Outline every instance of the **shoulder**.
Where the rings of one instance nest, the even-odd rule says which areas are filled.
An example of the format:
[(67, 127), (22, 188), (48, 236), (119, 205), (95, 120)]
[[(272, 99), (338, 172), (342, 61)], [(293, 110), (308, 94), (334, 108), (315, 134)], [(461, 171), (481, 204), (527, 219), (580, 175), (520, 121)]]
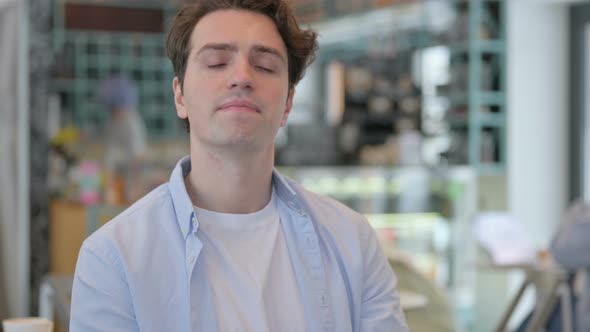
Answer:
[(309, 215), (318, 236), (318, 240), (322, 243), (321, 247), (325, 249), (327, 254), (335, 257), (335, 262), (339, 262), (339, 268), (343, 268), (350, 282), (357, 288), (361, 287), (362, 281), (368, 266), (372, 266), (373, 256), (380, 254), (376, 251), (378, 244), (376, 234), (366, 217), (334, 199), (307, 190), (292, 180), (284, 179), (293, 191), (304, 213)]
[(294, 191), (305, 209), (309, 212), (318, 226), (332, 232), (336, 232), (343, 235), (355, 235), (364, 237), (373, 231), (366, 217), (335, 199), (309, 191), (293, 180), (288, 178), (284, 178)]
[(168, 182), (156, 188), (134, 203), (97, 230), (84, 241), (83, 248), (96, 252), (100, 252), (107, 253), (112, 250), (119, 251), (124, 247), (129, 247), (134, 243), (141, 242), (144, 237), (148, 238), (154, 230), (157, 232), (159, 228), (157, 224), (174, 218), (174, 213), (173, 206), (168, 187)]

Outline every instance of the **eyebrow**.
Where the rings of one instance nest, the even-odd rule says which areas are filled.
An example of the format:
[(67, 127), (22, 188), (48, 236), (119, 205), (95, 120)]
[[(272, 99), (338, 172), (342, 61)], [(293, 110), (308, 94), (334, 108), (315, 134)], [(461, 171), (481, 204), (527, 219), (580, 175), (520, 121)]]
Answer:
[(197, 56), (206, 51), (210, 50), (231, 51), (235, 51), (238, 49), (235, 45), (223, 43), (210, 43), (206, 44), (198, 50), (196, 54)]
[(284, 63), (286, 63), (286, 62), (282, 54), (277, 49), (260, 45), (255, 45), (253, 49), (253, 51), (260, 53), (266, 53), (271, 54), (277, 57)]
[[(233, 52), (237, 51), (237, 46), (233, 44), (225, 43), (208, 43), (199, 49), (196, 54), (197, 56), (204, 52), (209, 50), (228, 51)], [(277, 57), (284, 63), (286, 63), (284, 56), (282, 55), (280, 51), (274, 48), (266, 46), (260, 45), (256, 45), (253, 47), (253, 51), (259, 53), (266, 53), (271, 54)]]

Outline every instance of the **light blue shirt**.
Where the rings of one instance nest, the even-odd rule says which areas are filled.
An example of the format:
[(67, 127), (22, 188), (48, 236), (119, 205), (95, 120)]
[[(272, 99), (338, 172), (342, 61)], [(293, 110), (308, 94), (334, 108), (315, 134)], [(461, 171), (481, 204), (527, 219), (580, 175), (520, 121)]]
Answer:
[[(72, 292), (70, 332), (125, 331), (216, 331), (216, 325), (202, 327), (191, 313), (198, 304), (213, 302), (209, 293), (198, 294), (191, 290), (203, 245), (198, 237), (199, 227), (192, 204), (185, 187), (184, 178), (190, 171), (190, 159), (186, 156), (176, 166), (169, 181), (151, 192), (89, 237), (80, 250)], [(408, 331), (396, 290), (396, 279), (386, 258), (380, 249), (374, 232), (364, 217), (334, 200), (308, 192), (292, 181), (274, 171), (273, 184), (277, 194), (280, 219), (304, 312), (306, 331)]]

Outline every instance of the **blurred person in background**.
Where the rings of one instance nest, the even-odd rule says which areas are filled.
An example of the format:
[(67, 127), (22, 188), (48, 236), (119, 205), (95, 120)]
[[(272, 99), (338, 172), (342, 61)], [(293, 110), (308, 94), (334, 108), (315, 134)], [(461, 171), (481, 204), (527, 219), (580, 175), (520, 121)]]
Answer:
[(115, 75), (110, 78), (101, 82), (99, 90), (99, 101), (110, 111), (110, 118), (105, 131), (105, 149), (104, 162), (107, 175), (106, 202), (114, 204), (124, 204), (127, 200), (125, 196), (124, 182), (132, 173), (137, 171), (145, 156), (146, 146), (146, 129), (137, 108), (138, 104), (138, 90), (135, 82), (121, 75)]
[(564, 218), (559, 228), (551, 247), (551, 252), (556, 262), (562, 267), (573, 274), (575, 273), (580, 277), (581, 285), (581, 293), (577, 296), (574, 295), (575, 313), (574, 314), (576, 327), (575, 331), (582, 332), (590, 332), (590, 222), (590, 204), (580, 200), (575, 203), (567, 210)]
[(99, 93), (99, 98), (102, 104), (106, 106), (110, 112), (110, 120), (107, 126), (105, 136), (106, 140), (105, 153), (105, 161), (107, 168), (113, 170), (118, 168), (127, 166), (129, 162), (142, 158), (146, 149), (146, 128), (137, 109), (138, 103), (138, 90), (136, 84), (125, 76), (117, 75), (101, 82)]
[(317, 44), (315, 31), (300, 29), (290, 8), (285, 0), (201, 0), (185, 7), (175, 17), (167, 41), (167, 51), (176, 75), (173, 81), (176, 111), (179, 117), (189, 122), (190, 154), (179, 161), (168, 182), (148, 194), (89, 237), (82, 246), (77, 263), (72, 294), (70, 332), (114, 331), (408, 331), (396, 287), (396, 277), (379, 245), (374, 231), (364, 217), (335, 201), (309, 192), (274, 169), (274, 142), (278, 129), (285, 125), (292, 106), (295, 87), (314, 58)]
[[(564, 313), (572, 316), (574, 322), (574, 331), (581, 332), (590, 332), (590, 231), (590, 205), (579, 199), (567, 209), (552, 241), (550, 249), (550, 258), (566, 271), (571, 295), (571, 308), (576, 308), (572, 313)], [(543, 329), (548, 332), (561, 332), (564, 318), (563, 305), (559, 300), (552, 309)], [(526, 332), (535, 311), (531, 311), (517, 329), (517, 332)]]

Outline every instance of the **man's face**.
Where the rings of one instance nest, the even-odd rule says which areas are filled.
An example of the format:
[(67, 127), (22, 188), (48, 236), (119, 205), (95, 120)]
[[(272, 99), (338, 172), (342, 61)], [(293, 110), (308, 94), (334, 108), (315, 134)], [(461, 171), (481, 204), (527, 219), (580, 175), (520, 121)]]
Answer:
[(182, 92), (178, 79), (174, 80), (175, 102), (178, 116), (184, 119), (189, 118), (192, 143), (220, 148), (221, 147), (239, 148), (239, 151), (250, 151), (273, 147), (275, 136), (280, 126), (284, 126), (291, 109), (293, 94), (288, 88), (288, 64), (286, 47), (273, 21), (264, 15), (244, 10), (219, 10), (204, 16), (195, 27), (190, 40), (191, 49), (188, 58)]

